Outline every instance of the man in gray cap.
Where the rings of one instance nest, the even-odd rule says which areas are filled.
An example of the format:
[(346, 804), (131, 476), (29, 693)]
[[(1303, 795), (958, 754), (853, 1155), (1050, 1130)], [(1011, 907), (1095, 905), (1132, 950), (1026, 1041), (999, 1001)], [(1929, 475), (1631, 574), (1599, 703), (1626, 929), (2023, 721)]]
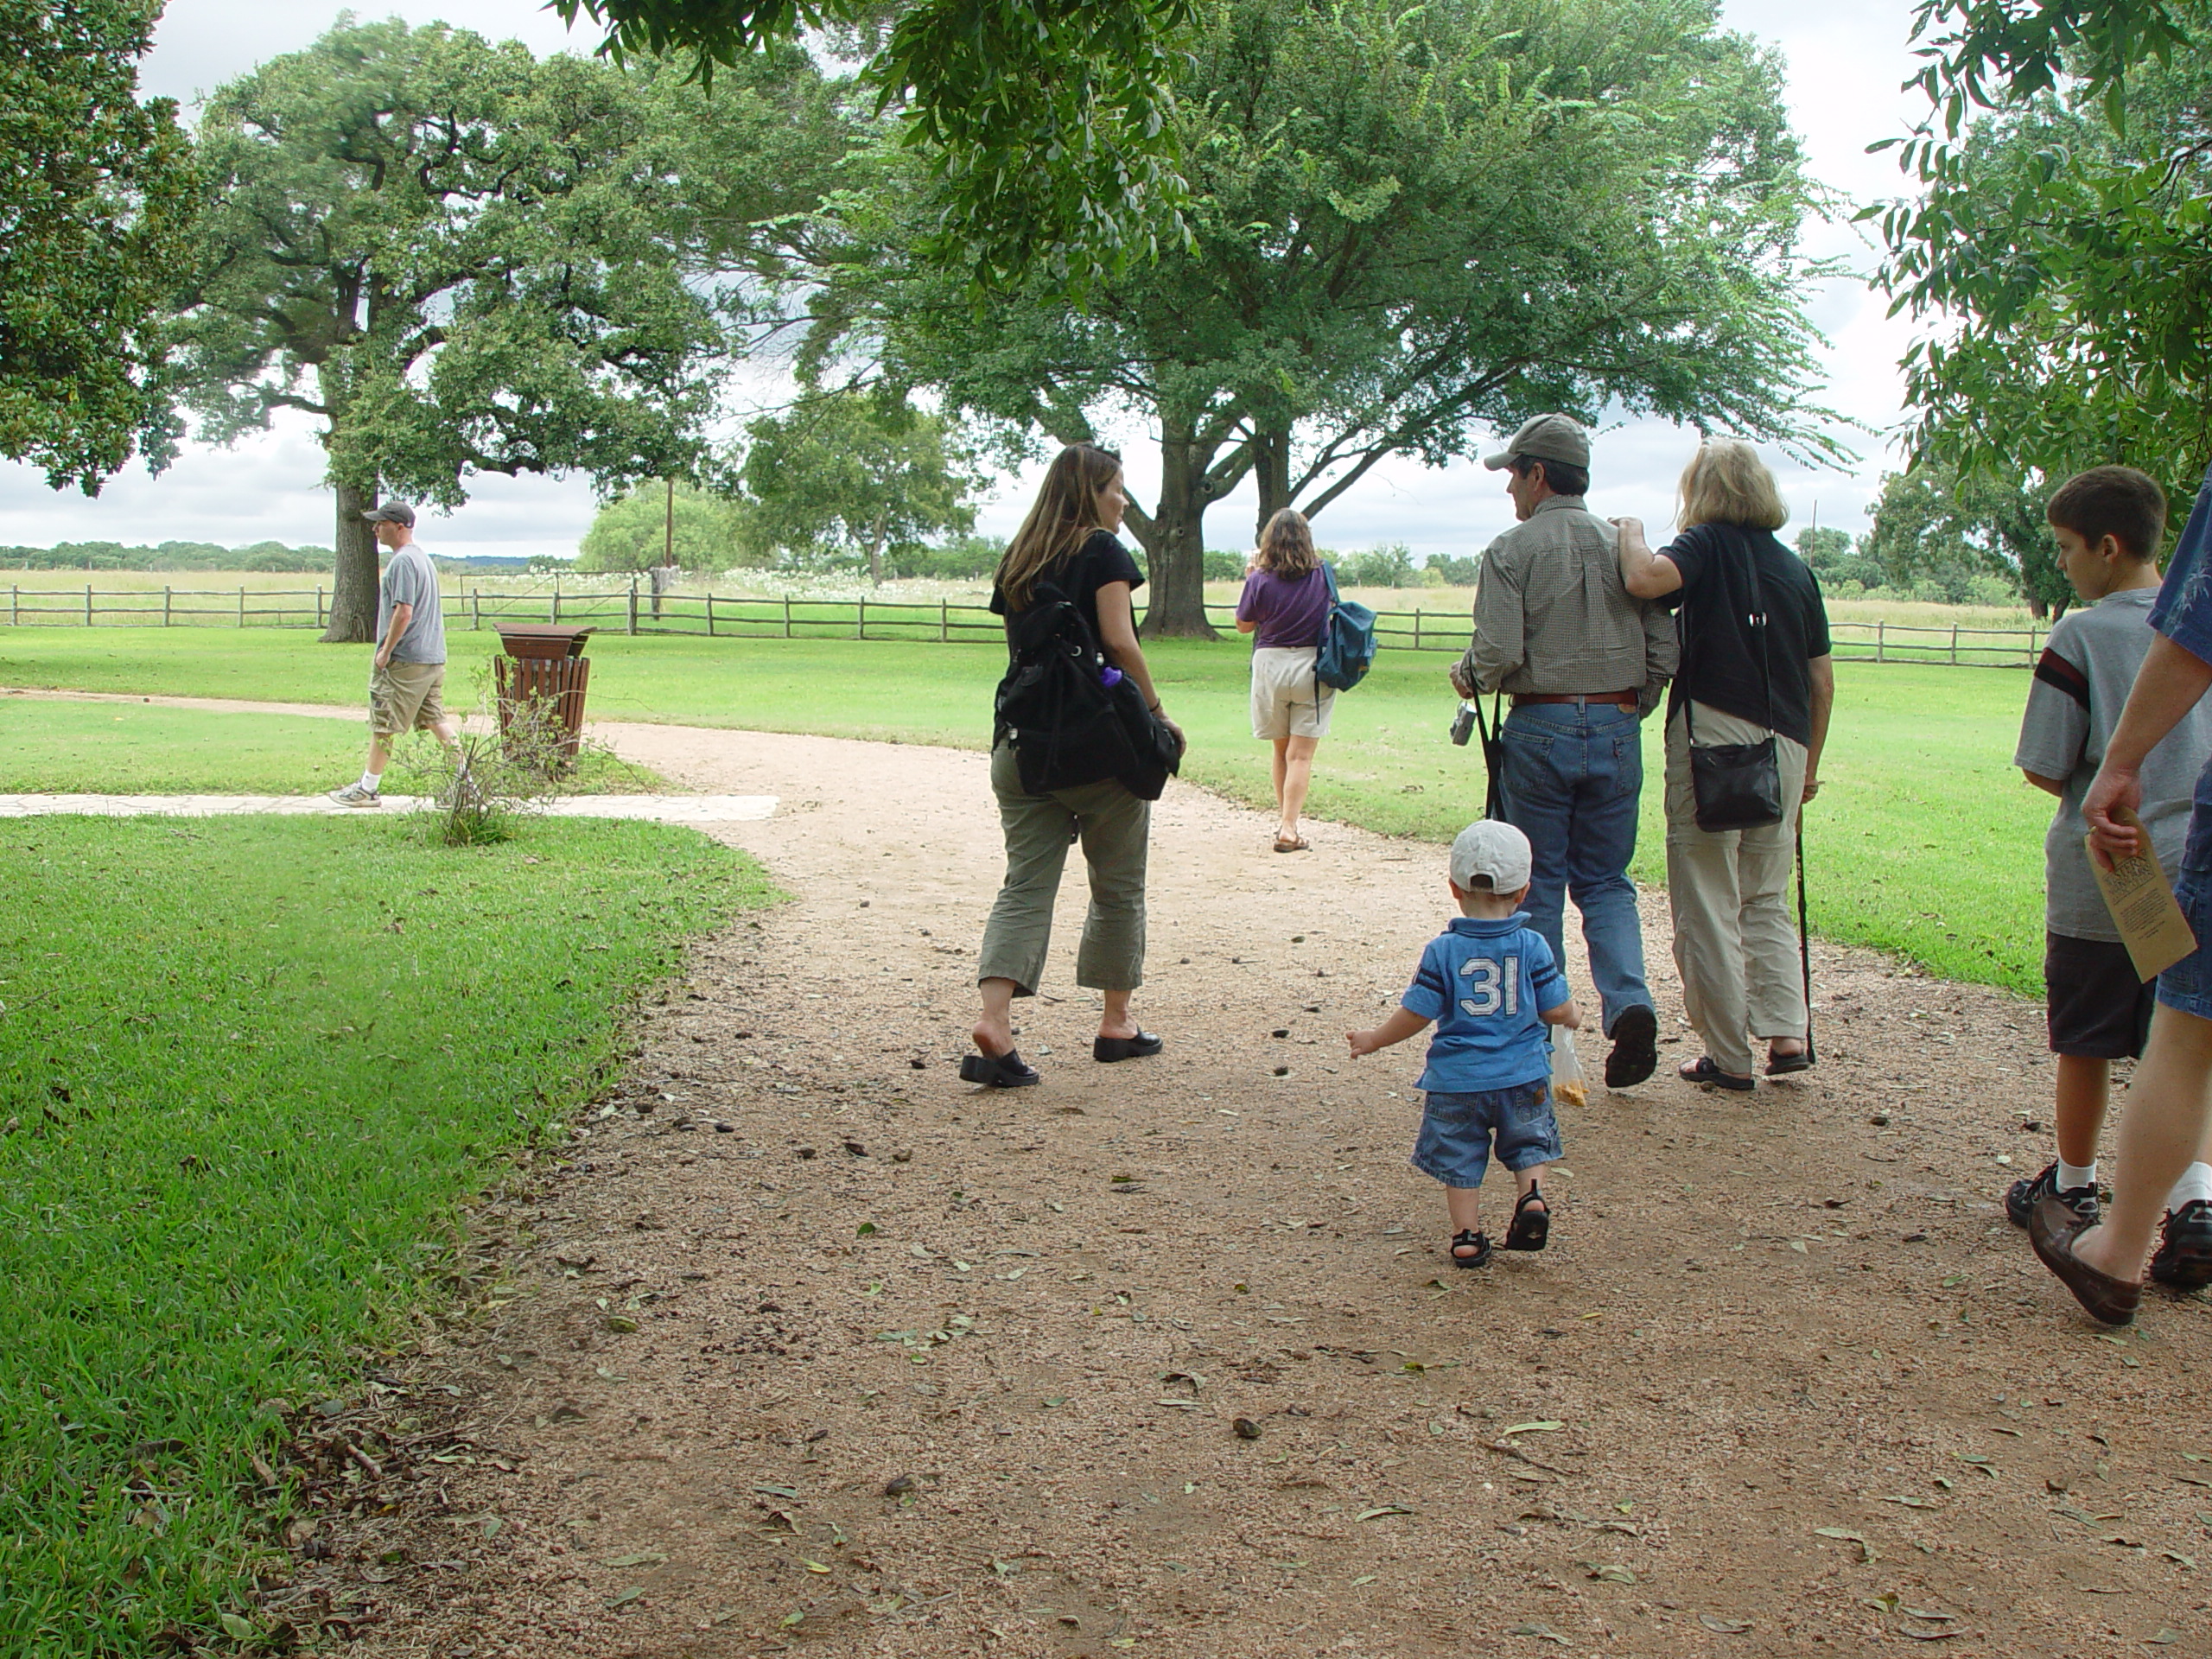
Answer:
[(1586, 429), (1562, 414), (1531, 418), (1484, 467), (1509, 470), (1508, 490), (1520, 522), (1490, 544), (1482, 559), (1472, 644), (1450, 675), (1463, 698), (1497, 690), (1510, 695), (1500, 788), (1504, 817), (1528, 835), (1535, 853), (1528, 906), (1534, 925), (1563, 966), (1563, 899), (1570, 892), (1580, 912), (1605, 1033), (1613, 1041), (1605, 1070), (1608, 1086), (1624, 1087), (1649, 1078), (1656, 1066), (1656, 1017), (1646, 982), (1635, 885), (1625, 874), (1635, 849), (1643, 770), (1641, 719), (1655, 707), (1679, 659), (1674, 622), (1667, 612), (1629, 595), (1619, 577), (1615, 528), (1586, 509), (1591, 448)]
[(380, 805), (380, 785), (395, 739), (416, 729), (429, 730), (458, 761), (457, 733), (442, 707), (442, 689), (447, 659), (437, 572), (426, 552), (411, 537), (416, 513), (408, 503), (390, 500), (364, 514), (379, 544), (391, 553), (379, 586), (377, 644), (370, 681), (372, 739), (366, 768), (360, 779), (329, 792), (332, 799), (346, 806), (372, 808)]

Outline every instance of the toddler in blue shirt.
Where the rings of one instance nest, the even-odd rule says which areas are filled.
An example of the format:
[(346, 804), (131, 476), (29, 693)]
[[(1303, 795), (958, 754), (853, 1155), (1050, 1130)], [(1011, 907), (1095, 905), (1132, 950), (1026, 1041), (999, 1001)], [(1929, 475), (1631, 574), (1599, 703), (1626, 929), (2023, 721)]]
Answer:
[(1436, 1023), (1419, 1087), (1427, 1099), (1413, 1164), (1446, 1185), (1452, 1262), (1462, 1268), (1481, 1268), (1491, 1258), (1491, 1243), (1479, 1228), (1479, 1188), (1491, 1153), (1516, 1178), (1520, 1194), (1502, 1248), (1533, 1251), (1545, 1248), (1549, 1218), (1539, 1178), (1562, 1153), (1549, 1091), (1550, 1057), (1545, 1024), (1578, 1029), (1582, 1021), (1548, 946), (1519, 907), (1528, 891), (1532, 865), (1530, 845), (1523, 832), (1505, 823), (1488, 820), (1471, 824), (1454, 840), (1448, 886), (1462, 913), (1427, 948), (1397, 1011), (1378, 1027), (1346, 1033), (1355, 1058), (1402, 1041)]

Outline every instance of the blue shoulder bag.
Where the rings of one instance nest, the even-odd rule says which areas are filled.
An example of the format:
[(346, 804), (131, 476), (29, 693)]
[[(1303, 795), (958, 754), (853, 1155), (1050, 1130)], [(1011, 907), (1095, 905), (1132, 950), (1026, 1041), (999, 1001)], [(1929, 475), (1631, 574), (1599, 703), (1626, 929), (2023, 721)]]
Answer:
[(1376, 648), (1375, 613), (1364, 605), (1340, 599), (1332, 568), (1325, 562), (1321, 563), (1331, 604), (1317, 652), (1315, 671), (1318, 682), (1339, 691), (1352, 689), (1364, 677), (1371, 667)]

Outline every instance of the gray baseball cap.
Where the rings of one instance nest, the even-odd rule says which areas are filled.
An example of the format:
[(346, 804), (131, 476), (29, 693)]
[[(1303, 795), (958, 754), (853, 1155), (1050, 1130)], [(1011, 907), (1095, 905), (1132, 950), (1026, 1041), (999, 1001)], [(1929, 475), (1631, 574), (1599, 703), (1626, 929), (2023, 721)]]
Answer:
[(1588, 433), (1580, 424), (1563, 414), (1549, 413), (1533, 416), (1518, 429), (1502, 452), (1484, 458), (1484, 466), (1490, 470), (1503, 469), (1518, 456), (1554, 461), (1587, 469), (1590, 464), (1591, 454)]
[(395, 499), (386, 501), (360, 516), (369, 524), (389, 523), (412, 528), (416, 522), (415, 511), (408, 502)]
[(1496, 820), (1484, 820), (1470, 824), (1455, 838), (1450, 855), (1450, 873), (1452, 882), (1464, 892), (1516, 893), (1529, 884), (1532, 868), (1532, 849), (1526, 834), (1511, 824)]

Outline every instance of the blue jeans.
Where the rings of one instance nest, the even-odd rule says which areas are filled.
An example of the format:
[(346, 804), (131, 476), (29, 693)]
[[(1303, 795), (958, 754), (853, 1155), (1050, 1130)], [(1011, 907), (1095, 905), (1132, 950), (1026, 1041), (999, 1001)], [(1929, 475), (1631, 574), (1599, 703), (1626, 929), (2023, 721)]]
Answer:
[(1653, 1002), (1646, 984), (1636, 887), (1625, 873), (1636, 847), (1643, 768), (1641, 723), (1632, 711), (1617, 705), (1530, 704), (1511, 709), (1503, 727), (1503, 809), (1506, 819), (1529, 836), (1534, 863), (1527, 911), (1564, 969), (1563, 901), (1570, 892), (1580, 913), (1605, 1032), (1610, 1033), (1621, 1010)]
[(1502, 1090), (1466, 1093), (1428, 1092), (1412, 1165), (1450, 1187), (1479, 1188), (1495, 1144), (1496, 1160), (1514, 1173), (1558, 1160), (1563, 1152), (1547, 1079), (1541, 1079)]

